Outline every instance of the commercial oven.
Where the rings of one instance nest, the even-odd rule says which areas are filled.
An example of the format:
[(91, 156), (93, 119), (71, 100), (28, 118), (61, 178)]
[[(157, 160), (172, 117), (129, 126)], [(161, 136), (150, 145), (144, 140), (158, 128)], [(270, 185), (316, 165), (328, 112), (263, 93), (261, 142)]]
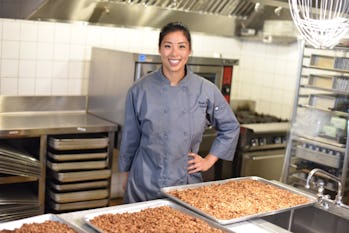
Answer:
[[(192, 71), (197, 74), (201, 76), (215, 84), (222, 92), (227, 101), (230, 102), (230, 91), (232, 82), (233, 72), (233, 66), (237, 64), (237, 60), (231, 59), (216, 58), (198, 57), (189, 57), (187, 64)], [(146, 74), (154, 71), (161, 67), (161, 59), (159, 55), (134, 54), (135, 66), (135, 80), (139, 79)]]
[(240, 169), (240, 176), (257, 176), (273, 180), (280, 180), (283, 163), (286, 149), (286, 139), (289, 127), (289, 122), (273, 122), (275, 123), (251, 124), (242, 124), (240, 130), (240, 142), (236, 155), (239, 160), (240, 166), (236, 167), (237, 173)]

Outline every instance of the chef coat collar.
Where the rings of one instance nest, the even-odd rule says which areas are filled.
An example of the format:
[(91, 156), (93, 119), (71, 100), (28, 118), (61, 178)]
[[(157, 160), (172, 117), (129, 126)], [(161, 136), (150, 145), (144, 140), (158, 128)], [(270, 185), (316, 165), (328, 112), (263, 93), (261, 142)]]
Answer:
[[(193, 73), (191, 69), (186, 65), (185, 67), (186, 71), (186, 74), (183, 79), (179, 82), (178, 86), (187, 85), (188, 81), (189, 78), (192, 73)], [(170, 85), (170, 81), (164, 76), (162, 70), (162, 66), (157, 70), (158, 76), (157, 75), (158, 79), (158, 80), (164, 84), (166, 84)]]

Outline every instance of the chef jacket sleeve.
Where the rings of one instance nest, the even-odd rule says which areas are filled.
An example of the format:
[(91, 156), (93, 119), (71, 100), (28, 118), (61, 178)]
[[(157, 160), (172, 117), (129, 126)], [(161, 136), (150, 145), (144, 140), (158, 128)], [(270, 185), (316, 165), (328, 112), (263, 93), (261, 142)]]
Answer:
[(239, 123), (236, 118), (229, 104), (225, 99), (218, 89), (219, 88), (214, 88), (214, 92), (213, 99), (209, 99), (209, 104), (207, 111), (208, 119), (211, 123), (213, 127), (217, 130), (217, 136), (212, 145), (210, 149), (210, 153), (216, 156), (221, 159), (228, 160), (233, 160), (234, 155), (239, 137), (240, 127)]
[(139, 146), (140, 138), (141, 130), (140, 132), (140, 127), (136, 112), (135, 103), (134, 97), (132, 93), (132, 88), (128, 92), (126, 99), (125, 114), (125, 122), (122, 128), (122, 134), (120, 150), (119, 159), (119, 170), (122, 172), (129, 172), (130, 168), (136, 153)]

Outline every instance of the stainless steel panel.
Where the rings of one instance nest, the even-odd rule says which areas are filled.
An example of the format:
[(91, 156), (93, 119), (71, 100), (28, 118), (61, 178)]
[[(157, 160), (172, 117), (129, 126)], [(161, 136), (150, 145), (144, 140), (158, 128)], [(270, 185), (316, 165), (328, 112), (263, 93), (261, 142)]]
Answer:
[(272, 180), (280, 180), (281, 177), (282, 167), (285, 155), (285, 148), (280, 150), (269, 150), (252, 152), (248, 152), (242, 153), (241, 176), (256, 176), (261, 177), (265, 179)]
[(86, 231), (80, 231), (82, 230), (78, 229), (65, 220), (61, 218), (56, 215), (52, 214), (43, 214), (45, 215), (41, 215), (24, 219), (8, 222), (0, 224), (0, 230), (15, 230), (16, 228), (20, 228), (23, 224), (42, 223), (49, 220), (52, 221), (54, 221), (66, 224), (70, 227), (77, 232), (81, 233)]
[(109, 169), (105, 169), (103, 170), (84, 171), (76, 172), (63, 172), (59, 173), (54, 172), (53, 175), (58, 181), (63, 182), (69, 182), (82, 181), (93, 180), (106, 179), (110, 177), (111, 175), (111, 170)]
[(107, 153), (106, 152), (102, 153), (84, 153), (86, 152), (67, 154), (60, 154), (52, 152), (48, 152), (48, 157), (49, 157), (57, 161), (60, 161), (83, 160), (102, 159), (107, 157)]
[(108, 189), (98, 189), (96, 190), (81, 191), (71, 192), (57, 193), (51, 190), (49, 191), (49, 195), (51, 199), (58, 203), (66, 203), (82, 201), (96, 200), (100, 199), (104, 199), (108, 197), (109, 193)]
[[(181, 212), (202, 220), (206, 222), (211, 226), (222, 230), (225, 232), (234, 232), (227, 228), (214, 222), (207, 219), (202, 216), (171, 201), (167, 200), (155, 200), (153, 201), (141, 202), (136, 204), (124, 205), (113, 208), (107, 209), (103, 211), (99, 211), (95, 213), (91, 213), (84, 216), (84, 221), (90, 226), (97, 231), (102, 233), (105, 231), (103, 231), (92, 223), (91, 222), (92, 219), (100, 215), (105, 214), (120, 214), (128, 212), (128, 213), (137, 212), (138, 212), (145, 209), (154, 208), (164, 206), (168, 206), (177, 210)], [(180, 226), (174, 226), (179, 228), (178, 229), (180, 232)]]
[(0, 115), (0, 137), (18, 137), (47, 134), (91, 133), (98, 132), (117, 131), (117, 126), (116, 124), (102, 119), (91, 114), (81, 113), (77, 113), (40, 113), (32, 114), (28, 113), (24, 114)]
[[(250, 219), (283, 212), (288, 210), (293, 209), (299, 208), (311, 205), (317, 201), (316, 197), (293, 187), (284, 185), (280, 183), (272, 182), (262, 178), (254, 176), (244, 177), (228, 179), (217, 181), (199, 183), (186, 185), (182, 185), (162, 188), (161, 190), (164, 195), (186, 207), (208, 218), (209, 219), (224, 225), (243, 221), (250, 220)], [(307, 198), (310, 201), (306, 204), (298, 205), (291, 208), (285, 208), (273, 211), (250, 215), (248, 216), (231, 219), (226, 220), (224, 219), (219, 219), (185, 202), (174, 196), (168, 193), (175, 190), (183, 190), (201, 187), (203, 186), (207, 186), (215, 184), (223, 184), (233, 180), (254, 180), (262, 182), (273, 186), (281, 189), (289, 191)], [(236, 191), (232, 190), (232, 194)]]
[(122, 124), (124, 123), (124, 108), (127, 91), (133, 82), (135, 64), (132, 53), (128, 53), (124, 52), (100, 48), (92, 48), (88, 96), (88, 102), (87, 106), (88, 112), (115, 123)]

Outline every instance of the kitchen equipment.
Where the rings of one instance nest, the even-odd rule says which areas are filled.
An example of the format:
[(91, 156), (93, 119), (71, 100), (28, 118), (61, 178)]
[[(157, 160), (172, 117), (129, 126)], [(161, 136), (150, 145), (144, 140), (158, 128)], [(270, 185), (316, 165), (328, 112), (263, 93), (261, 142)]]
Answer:
[[(205, 182), (193, 184), (167, 187), (161, 189), (162, 193), (172, 200), (173, 200), (203, 216), (211, 220), (224, 225), (234, 223), (268, 215), (273, 214), (279, 213), (293, 209), (304, 207), (312, 204), (316, 202), (316, 197), (308, 194), (290, 186), (288, 186), (278, 182), (272, 182), (259, 177), (253, 176), (248, 177), (244, 177), (228, 179), (217, 181)], [(196, 188), (201, 187), (206, 187), (211, 185), (222, 184), (229, 182), (234, 180), (237, 181), (249, 180), (253, 180), (276, 187), (280, 189), (286, 190), (292, 193), (297, 194), (308, 199), (308, 202), (304, 204), (300, 204), (295, 206), (280, 209), (273, 211), (262, 212), (257, 214), (250, 214), (241, 217), (229, 219), (221, 219), (214, 216), (189, 204), (174, 196), (170, 194), (171, 191), (180, 190), (184, 190)], [(234, 195), (234, 192), (238, 192), (238, 190), (231, 190), (231, 195)], [(226, 194), (229, 195), (229, 193)]]
[(238, 150), (235, 156), (237, 156), (236, 161), (235, 172), (240, 172), (239, 176), (249, 176), (253, 175), (262, 177), (266, 179), (279, 180), (281, 179), (282, 166), (285, 154), (287, 132), (289, 128), (289, 122), (275, 122), (273, 123), (247, 124), (242, 124), (240, 130), (240, 138)]
[[(233, 161), (228, 161), (218, 160), (214, 167), (214, 172), (209, 176), (206, 175), (206, 181), (218, 180), (243, 176), (258, 176), (267, 179), (280, 180), (282, 167), (286, 145), (286, 140), (289, 128), (289, 124), (287, 120), (268, 114), (257, 113), (255, 110), (256, 102), (249, 100), (233, 100), (231, 105), (236, 116), (240, 124), (240, 131), (239, 140)], [(207, 153), (204, 150), (202, 153)]]

